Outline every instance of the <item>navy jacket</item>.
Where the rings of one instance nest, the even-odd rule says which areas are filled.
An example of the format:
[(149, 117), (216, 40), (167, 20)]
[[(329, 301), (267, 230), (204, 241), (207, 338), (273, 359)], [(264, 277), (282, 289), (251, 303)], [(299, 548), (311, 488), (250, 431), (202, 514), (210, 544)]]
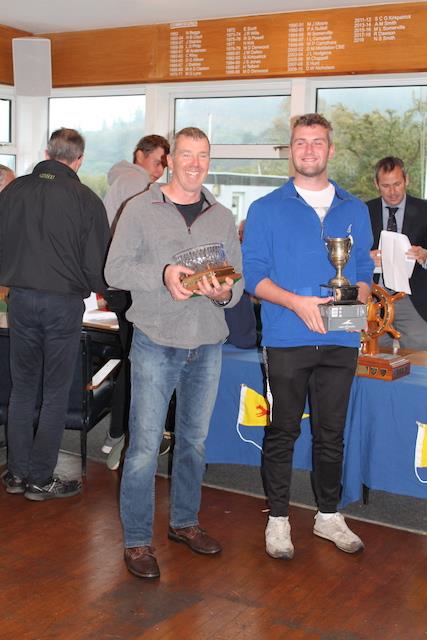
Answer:
[[(406, 194), (406, 203), (403, 221), (402, 233), (407, 235), (412, 245), (421, 246), (427, 249), (427, 201)], [(413, 274), (409, 281), (412, 293), (411, 299), (418, 313), (427, 321), (427, 270), (416, 262)], [(382, 198), (376, 198), (367, 203), (369, 210), (374, 238), (372, 248), (378, 248), (380, 234), (383, 228), (382, 209)], [(378, 281), (377, 273), (374, 280)]]

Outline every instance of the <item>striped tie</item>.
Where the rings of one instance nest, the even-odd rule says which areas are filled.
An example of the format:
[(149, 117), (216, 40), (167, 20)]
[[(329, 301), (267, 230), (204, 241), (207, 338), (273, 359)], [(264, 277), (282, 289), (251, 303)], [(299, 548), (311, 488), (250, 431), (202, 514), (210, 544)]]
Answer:
[(387, 231), (397, 232), (397, 224), (395, 215), (398, 209), (398, 207), (386, 207), (389, 211), (389, 215), (387, 223)]

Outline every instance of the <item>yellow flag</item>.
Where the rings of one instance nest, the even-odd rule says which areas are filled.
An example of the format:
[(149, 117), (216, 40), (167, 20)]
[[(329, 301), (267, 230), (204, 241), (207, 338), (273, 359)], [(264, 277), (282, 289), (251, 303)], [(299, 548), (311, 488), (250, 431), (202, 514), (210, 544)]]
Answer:
[(416, 443), (415, 456), (415, 467), (427, 467), (427, 424), (419, 422), (417, 422), (418, 427), (418, 431)]
[(241, 387), (240, 402), (238, 421), (242, 426), (259, 426), (264, 427), (270, 425), (270, 411), (269, 406), (265, 397), (242, 383)]

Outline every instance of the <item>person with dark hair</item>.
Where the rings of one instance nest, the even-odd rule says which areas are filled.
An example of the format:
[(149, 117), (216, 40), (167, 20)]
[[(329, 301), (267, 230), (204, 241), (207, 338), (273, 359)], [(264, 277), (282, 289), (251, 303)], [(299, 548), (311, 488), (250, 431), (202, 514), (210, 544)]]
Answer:
[(131, 290), (132, 303), (126, 317), (134, 324), (131, 352), (131, 401), (129, 425), (129, 446), (126, 452), (121, 483), (120, 509), (124, 532), (125, 562), (129, 571), (140, 578), (159, 578), (160, 572), (152, 545), (155, 483), (158, 455), (170, 398), (176, 388), (175, 444), (173, 457), (169, 539), (185, 544), (196, 553), (211, 555), (221, 551), (221, 545), (200, 527), (198, 518), (201, 498), (205, 443), (218, 388), (223, 344), (228, 332), (223, 308), (237, 303), (243, 290), (242, 279), (234, 284), (228, 276), (222, 284), (214, 276), (210, 282), (205, 275), (197, 284), (196, 295), (182, 283), (182, 278), (194, 271), (174, 261), (176, 253), (210, 243), (222, 243), (230, 263), (240, 272), (241, 252), (231, 212), (220, 204), (203, 185), (209, 171), (210, 145), (206, 134), (198, 128), (188, 127), (177, 133), (167, 164), (173, 175), (167, 185), (152, 184), (147, 192), (132, 199), (126, 206), (125, 214), (119, 219), (106, 261), (105, 274), (109, 285)]
[(0, 164), (0, 192), (11, 182), (16, 178), (14, 171), (9, 167), (5, 165)]
[(331, 301), (331, 297), (321, 297), (321, 284), (329, 281), (336, 271), (328, 258), (325, 237), (353, 237), (353, 247), (344, 272), (352, 284), (358, 284), (358, 299), (365, 304), (369, 295), (373, 265), (369, 252), (372, 242), (370, 223), (366, 205), (328, 179), (327, 165), (334, 152), (331, 124), (318, 113), (301, 116), (293, 122), (290, 147), (295, 176), (278, 189), (254, 202), (248, 211), (243, 248), (246, 289), (261, 299), (262, 336), (268, 381), (273, 399), (271, 424), (265, 431), (263, 447), (262, 473), (270, 510), (266, 531), (266, 553), (275, 558), (292, 559), (294, 552), (288, 513), (294, 444), (300, 433), (301, 417), (304, 412), (307, 392), (309, 396), (313, 444), (313, 465), (312, 482), (318, 509), (314, 523), (313, 534), (333, 542), (342, 551), (353, 553), (363, 549), (363, 542), (347, 525), (343, 516), (337, 510), (340, 497), (343, 456), (343, 436), (350, 391), (357, 363), (360, 336), (358, 332), (326, 331), (319, 307)]
[[(84, 306), (83, 300), (91, 291), (104, 292), (103, 265), (110, 235), (107, 217), (101, 200), (86, 186), (80, 183), (77, 172), (82, 163), (85, 143), (81, 135), (73, 129), (62, 128), (53, 132), (48, 143), (45, 161), (38, 163), (30, 175), (17, 178), (0, 195), (0, 283), (9, 286), (8, 313), (12, 388), (8, 413), (8, 456), (7, 469), (2, 478), (7, 492), (37, 501), (73, 496), (81, 491), (79, 480), (61, 479), (54, 476), (68, 406), (69, 394), (78, 355)], [(37, 411), (38, 416), (35, 432), (33, 423)], [(40, 407), (36, 404), (41, 396)]]
[[(168, 141), (162, 136), (154, 134), (145, 136), (139, 140), (133, 153), (133, 163), (123, 160), (113, 166), (108, 173), (108, 180), (109, 186), (104, 201), (110, 225), (113, 230), (126, 204), (131, 198), (147, 189), (149, 185), (157, 180), (162, 176), (167, 163), (166, 157), (170, 149)], [(132, 325), (126, 319), (126, 312), (132, 303), (129, 291), (109, 288), (106, 293), (105, 297), (109, 309), (117, 314), (120, 340), (122, 351), (122, 363), (116, 379), (113, 397), (110, 426), (107, 432), (102, 448), (103, 453), (107, 453), (107, 466), (114, 471), (119, 467), (125, 442), (125, 434), (128, 424), (130, 389), (130, 373), (128, 355), (132, 337)]]
[[(382, 197), (371, 200), (367, 203), (370, 214), (374, 239), (371, 255), (377, 267), (381, 267), (381, 253), (378, 247), (381, 232), (383, 229), (405, 234), (412, 245), (406, 255), (416, 261), (413, 273), (409, 281), (412, 293), (394, 302), (395, 315), (393, 325), (400, 333), (399, 344), (402, 349), (427, 350), (427, 201), (412, 196), (406, 192), (409, 180), (403, 161), (399, 157), (389, 156), (378, 161), (375, 167), (375, 185)], [(391, 338), (387, 335), (380, 338), (380, 344), (387, 347), (391, 342)], [(373, 279), (383, 285), (381, 274), (375, 274)]]
[(123, 160), (113, 165), (108, 173), (108, 188), (104, 200), (110, 225), (113, 226), (117, 214), (128, 199), (145, 190), (152, 183), (156, 181), (162, 176), (167, 164), (166, 158), (170, 149), (169, 142), (162, 136), (154, 134), (142, 137), (137, 143), (133, 155), (133, 163)]

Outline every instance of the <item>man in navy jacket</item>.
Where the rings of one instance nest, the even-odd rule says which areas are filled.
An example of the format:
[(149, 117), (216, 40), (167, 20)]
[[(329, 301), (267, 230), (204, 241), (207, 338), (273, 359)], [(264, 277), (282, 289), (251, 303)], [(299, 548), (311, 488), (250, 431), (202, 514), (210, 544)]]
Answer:
[(332, 299), (320, 297), (320, 285), (328, 281), (336, 272), (329, 260), (324, 238), (352, 236), (353, 248), (344, 272), (351, 283), (359, 286), (358, 294), (360, 302), (366, 302), (370, 289), (373, 265), (369, 252), (373, 240), (367, 206), (328, 179), (327, 164), (334, 152), (331, 123), (318, 114), (308, 114), (297, 118), (292, 127), (291, 154), (296, 176), (278, 189), (253, 203), (248, 213), (243, 248), (246, 289), (261, 299), (263, 338), (269, 384), (273, 399), (271, 425), (265, 430), (262, 472), (270, 509), (270, 514), (266, 530), (266, 552), (274, 558), (293, 558), (294, 548), (291, 540), (288, 510), (294, 443), (300, 432), (300, 422), (309, 389), (313, 438), (313, 486), (319, 511), (315, 516), (314, 533), (335, 543), (341, 550), (352, 553), (363, 548), (363, 542), (347, 526), (337, 507), (339, 500), (343, 453), (343, 434), (349, 395), (357, 360), (360, 338), (357, 332), (326, 331), (318, 307)]

